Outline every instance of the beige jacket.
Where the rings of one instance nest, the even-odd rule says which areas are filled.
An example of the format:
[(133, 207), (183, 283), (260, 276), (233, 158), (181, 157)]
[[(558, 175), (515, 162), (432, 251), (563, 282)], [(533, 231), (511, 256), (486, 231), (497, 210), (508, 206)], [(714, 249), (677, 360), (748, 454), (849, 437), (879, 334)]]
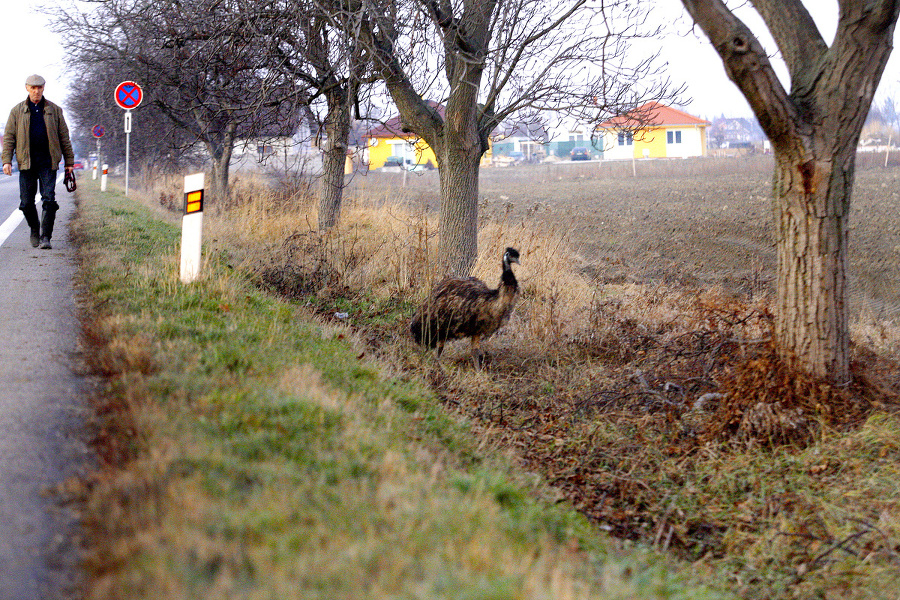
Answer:
[[(13, 154), (16, 155), (17, 162), (20, 170), (27, 170), (31, 168), (29, 130), (30, 132), (30, 114), (26, 100), (13, 107), (7, 121), (3, 137), (2, 164), (11, 164)], [(48, 136), (52, 170), (57, 170), (60, 160), (65, 159), (65, 166), (74, 166), (74, 154), (67, 125), (60, 107), (44, 98), (44, 118)]]

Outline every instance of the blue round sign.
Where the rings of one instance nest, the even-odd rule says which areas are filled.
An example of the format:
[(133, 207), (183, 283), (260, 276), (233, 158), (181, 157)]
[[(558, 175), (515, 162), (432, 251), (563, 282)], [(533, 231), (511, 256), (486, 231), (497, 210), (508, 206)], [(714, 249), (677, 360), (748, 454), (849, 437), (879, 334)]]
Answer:
[(114, 97), (117, 104), (122, 108), (128, 110), (135, 108), (142, 102), (142, 89), (136, 82), (126, 81), (119, 84), (115, 91)]
[(97, 125), (92, 128), (92, 133), (95, 138), (102, 138), (105, 133), (105, 129), (102, 125)]

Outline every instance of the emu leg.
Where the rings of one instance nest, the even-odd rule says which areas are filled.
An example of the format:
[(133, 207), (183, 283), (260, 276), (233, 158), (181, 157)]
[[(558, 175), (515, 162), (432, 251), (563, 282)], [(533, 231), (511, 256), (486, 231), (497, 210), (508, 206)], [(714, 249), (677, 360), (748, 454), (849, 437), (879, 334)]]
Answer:
[(471, 339), (472, 357), (474, 365), (476, 370), (481, 370), (484, 362), (484, 354), (480, 347), (480, 336), (475, 335)]

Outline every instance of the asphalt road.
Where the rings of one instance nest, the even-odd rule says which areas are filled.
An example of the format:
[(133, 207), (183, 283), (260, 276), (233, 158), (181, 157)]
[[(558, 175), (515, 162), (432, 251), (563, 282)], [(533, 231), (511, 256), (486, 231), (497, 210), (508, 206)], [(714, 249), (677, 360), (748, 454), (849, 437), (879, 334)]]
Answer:
[(78, 576), (75, 561), (78, 536), (74, 516), (52, 491), (69, 478), (90, 465), (90, 453), (86, 444), (88, 415), (88, 381), (75, 372), (80, 352), (73, 280), (75, 272), (74, 251), (67, 239), (68, 221), (74, 210), (73, 198), (60, 182), (57, 186), (58, 215), (51, 250), (31, 248), (28, 229), (18, 210), (18, 174), (9, 177), (0, 174), (0, 369), (0, 600), (32, 600), (65, 597)]

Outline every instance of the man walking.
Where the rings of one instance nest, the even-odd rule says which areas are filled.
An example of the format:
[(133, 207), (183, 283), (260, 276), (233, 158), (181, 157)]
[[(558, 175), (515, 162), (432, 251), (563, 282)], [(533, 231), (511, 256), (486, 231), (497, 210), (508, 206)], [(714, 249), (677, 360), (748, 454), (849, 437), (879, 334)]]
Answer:
[[(3, 171), (7, 176), (12, 175), (12, 157), (15, 153), (19, 168), (20, 206), (31, 232), (31, 245), (43, 249), (51, 249), (51, 240), (58, 204), (55, 200), (56, 175), (60, 160), (65, 159), (65, 171), (74, 170), (74, 155), (67, 126), (61, 108), (43, 97), (45, 79), (38, 75), (31, 75), (26, 80), (27, 99), (13, 108), (7, 121), (3, 139), (2, 159)], [(42, 202), (42, 216), (38, 217), (34, 200), (39, 186)]]

